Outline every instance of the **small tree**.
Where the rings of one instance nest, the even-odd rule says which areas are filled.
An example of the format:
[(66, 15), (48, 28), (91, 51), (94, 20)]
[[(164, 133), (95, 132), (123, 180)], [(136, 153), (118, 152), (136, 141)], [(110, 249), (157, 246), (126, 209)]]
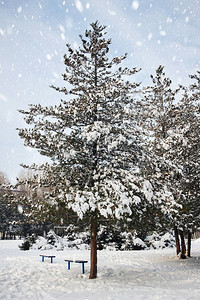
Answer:
[[(131, 207), (137, 211), (137, 204), (141, 202), (140, 193), (145, 198), (142, 186), (143, 179), (141, 169), (141, 161), (144, 157), (141, 149), (139, 133), (135, 125), (136, 113), (132, 96), (136, 91), (138, 84), (129, 82), (127, 78), (140, 70), (134, 68), (130, 69), (117, 66), (125, 60), (126, 55), (109, 60), (108, 56), (111, 39), (105, 40), (105, 27), (96, 22), (91, 24), (91, 30), (86, 30), (85, 37), (80, 36), (82, 47), (77, 50), (73, 50), (70, 45), (67, 45), (68, 55), (64, 55), (65, 72), (62, 77), (67, 86), (62, 88), (51, 86), (56, 90), (62, 93), (67, 98), (58, 105), (43, 108), (40, 104), (30, 106), (29, 111), (21, 110), (27, 124), (31, 125), (30, 129), (19, 129), (19, 136), (25, 140), (25, 145), (36, 148), (43, 155), (47, 156), (52, 160), (52, 164), (47, 164), (40, 167), (48, 179), (48, 184), (56, 189), (55, 200), (59, 198), (64, 200), (67, 206), (77, 213), (81, 219), (86, 213), (90, 219), (91, 229), (91, 263), (90, 278), (97, 278), (97, 227), (101, 217), (109, 217), (120, 218), (124, 215), (132, 215)], [(51, 192), (45, 197), (53, 199)]]

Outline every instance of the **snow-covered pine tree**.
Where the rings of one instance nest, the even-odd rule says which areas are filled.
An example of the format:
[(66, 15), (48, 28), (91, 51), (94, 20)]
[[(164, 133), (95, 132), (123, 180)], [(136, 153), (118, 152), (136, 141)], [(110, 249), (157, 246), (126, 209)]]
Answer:
[[(188, 104), (191, 112), (190, 127), (188, 131), (188, 140), (189, 140), (187, 161), (190, 161), (189, 173), (188, 184), (189, 182), (190, 193), (195, 204), (193, 207), (193, 216), (195, 219), (196, 223), (195, 225), (196, 229), (200, 230), (200, 208), (199, 204), (200, 198), (200, 71), (197, 71), (197, 74), (191, 75), (190, 78), (197, 81), (189, 87), (191, 94), (190, 102), (192, 102), (191, 104), (189, 103)], [(193, 225), (193, 230), (195, 229)]]
[(200, 192), (200, 154), (199, 156), (200, 150), (199, 136), (200, 130), (200, 72), (196, 72), (198, 73), (189, 77), (194, 80), (195, 78), (196, 82), (188, 87), (182, 87), (184, 92), (182, 97), (176, 106), (176, 136), (180, 137), (177, 140), (175, 145), (177, 153), (177, 161), (182, 167), (182, 181), (181, 179), (182, 187), (179, 201), (183, 205), (178, 218), (179, 225), (183, 231), (184, 229), (188, 236), (188, 254), (190, 257), (191, 233), (200, 228), (200, 210), (199, 206)]
[(26, 122), (31, 128), (19, 129), (19, 136), (24, 139), (25, 145), (38, 149), (39, 152), (52, 160), (52, 164), (47, 164), (42, 167), (48, 178), (48, 169), (51, 175), (48, 183), (59, 191), (58, 197), (64, 199), (69, 208), (73, 209), (81, 219), (86, 213), (90, 216), (91, 232), (91, 261), (90, 278), (97, 278), (97, 227), (100, 216), (121, 218), (124, 214), (131, 214), (131, 206), (137, 208), (137, 204), (142, 200), (138, 196), (140, 190), (139, 183), (142, 179), (139, 167), (142, 154), (140, 146), (139, 135), (135, 125), (134, 104), (133, 96), (136, 91), (138, 84), (127, 81), (128, 77), (134, 74), (140, 70), (136, 68), (129, 69), (117, 66), (126, 59), (126, 54), (120, 57), (108, 58), (109, 47), (111, 43), (110, 39), (105, 40), (105, 26), (101, 26), (99, 22), (91, 23), (91, 29), (85, 31), (85, 37), (80, 36), (82, 46), (77, 50), (73, 50), (70, 45), (67, 45), (68, 54), (64, 55), (65, 72), (63, 76), (66, 86), (62, 88), (51, 86), (56, 90), (64, 94), (65, 98), (59, 105), (43, 107), (39, 104), (30, 106), (28, 111), (21, 110)]
[[(164, 69), (161, 65), (156, 71), (156, 77), (151, 76), (154, 86), (146, 88), (146, 95), (145, 100), (142, 104), (144, 107), (144, 123), (148, 129), (151, 135), (150, 144), (154, 154), (155, 154), (160, 174), (158, 182), (163, 182), (172, 193), (179, 208), (173, 215), (176, 240), (177, 242), (177, 252), (180, 252), (180, 247), (178, 239), (178, 228), (181, 238), (182, 252), (183, 258), (185, 255), (185, 251), (184, 230), (188, 236), (188, 253), (190, 256), (191, 235), (192, 231), (199, 226), (199, 173), (199, 140), (200, 118), (199, 109), (200, 81), (199, 74), (190, 76), (194, 80), (198, 81), (188, 88), (181, 86), (179, 89), (172, 91), (171, 86), (171, 80), (165, 77)], [(179, 97), (179, 101), (174, 102), (177, 91), (181, 91), (184, 93)]]
[(176, 201), (179, 195), (180, 185), (179, 177), (181, 172), (181, 168), (176, 160), (176, 149), (174, 149), (172, 139), (172, 133), (176, 127), (175, 120), (175, 112), (174, 101), (179, 89), (173, 90), (171, 86), (173, 82), (168, 78), (167, 78), (164, 71), (164, 67), (160, 65), (156, 70), (156, 76), (151, 75), (152, 82), (152, 86), (145, 87), (143, 91), (143, 99), (138, 104), (140, 111), (140, 125), (144, 130), (147, 137), (146, 142), (147, 147), (150, 149), (152, 157), (151, 163), (150, 174), (147, 169), (147, 174), (151, 179), (154, 189), (163, 191), (160, 195), (161, 208), (164, 213), (160, 216), (160, 220), (168, 231), (172, 226), (177, 213), (177, 208)]

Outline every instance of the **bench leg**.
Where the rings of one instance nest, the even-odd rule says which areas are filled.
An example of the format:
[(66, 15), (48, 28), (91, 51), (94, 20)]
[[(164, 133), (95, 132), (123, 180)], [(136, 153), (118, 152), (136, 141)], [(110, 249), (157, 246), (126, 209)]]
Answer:
[(68, 270), (70, 270), (70, 261), (68, 261)]
[(51, 257), (51, 263), (53, 263), (53, 257)]
[(82, 263), (82, 274), (86, 273), (85, 272), (84, 267), (84, 263)]
[(44, 256), (42, 256), (42, 262), (44, 262)]

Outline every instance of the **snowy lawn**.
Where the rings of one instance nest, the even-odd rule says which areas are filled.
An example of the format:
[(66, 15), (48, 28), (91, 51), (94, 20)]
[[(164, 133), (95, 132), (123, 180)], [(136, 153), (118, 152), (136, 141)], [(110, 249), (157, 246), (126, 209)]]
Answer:
[[(4, 241), (0, 240), (0, 299), (15, 299), (26, 300), (26, 299), (37, 300), (42, 299), (49, 300), (53, 299), (62, 300), (87, 300), (100, 299), (104, 300), (149, 299), (200, 299), (200, 244), (199, 240), (192, 243), (192, 258), (184, 260), (178, 260), (175, 256), (175, 249), (121, 252), (115, 251), (98, 251), (98, 278), (94, 280), (89, 280), (89, 263), (85, 265), (85, 274), (81, 275), (81, 264), (71, 263), (71, 270), (67, 270), (67, 264), (63, 259), (80, 259), (89, 260), (90, 252), (86, 250), (70, 250), (58, 251), (50, 250), (42, 251), (36, 250), (22, 251), (17, 247), (22, 241)], [(51, 264), (49, 259), (43, 262), (41, 260), (40, 254), (56, 255), (55, 262)]]

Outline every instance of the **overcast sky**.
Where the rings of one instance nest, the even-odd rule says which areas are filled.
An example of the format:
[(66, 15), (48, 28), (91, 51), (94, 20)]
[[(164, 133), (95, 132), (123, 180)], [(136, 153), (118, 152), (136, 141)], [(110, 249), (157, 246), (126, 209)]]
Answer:
[(155, 73), (155, 69), (161, 64), (165, 66), (166, 75), (171, 78), (175, 86), (180, 83), (187, 85), (190, 81), (187, 74), (193, 74), (199, 69), (200, 57), (200, 4), (198, 0), (141, 0), (137, 1), (127, 0), (27, 0), (0, 0), (0, 139), (1, 143), (0, 150), (0, 170), (6, 174), (10, 181), (14, 182), (21, 170), (20, 163), (30, 164), (34, 162), (39, 163), (45, 160), (35, 150), (24, 147), (23, 142), (17, 135), (16, 127), (25, 128), (25, 122), (17, 109), (27, 109), (30, 103), (40, 103), (44, 105), (58, 104), (61, 95), (49, 87), (52, 83), (57, 86), (63, 86), (61, 75), (64, 71), (63, 56), (66, 52), (66, 42), (77, 48), (80, 42), (79, 34), (84, 34), (85, 29), (89, 28), (91, 22), (99, 20), (101, 24), (107, 25), (107, 38), (112, 38), (111, 50), (110, 54), (114, 56), (121, 55), (127, 52), (128, 56), (126, 63), (128, 67), (141, 67), (142, 71), (135, 76), (135, 81), (141, 81), (145, 84), (149, 83), (149, 75)]

